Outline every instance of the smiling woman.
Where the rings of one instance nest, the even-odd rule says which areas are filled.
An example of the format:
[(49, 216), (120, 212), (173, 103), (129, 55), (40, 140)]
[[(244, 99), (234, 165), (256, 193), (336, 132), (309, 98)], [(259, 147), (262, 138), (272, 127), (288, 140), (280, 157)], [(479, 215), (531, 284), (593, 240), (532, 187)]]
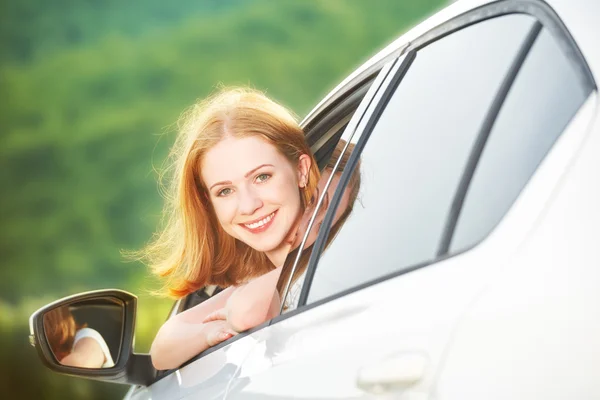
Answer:
[(319, 170), (301, 129), (290, 112), (257, 91), (239, 88), (224, 90), (196, 105), (183, 115), (180, 132), (172, 151), (172, 170), (171, 195), (165, 207), (166, 226), (141, 253), (156, 274), (166, 279), (165, 289), (172, 296), (181, 297), (207, 285), (218, 285), (227, 289), (205, 302), (172, 318), (161, 327), (152, 345), (151, 352), (153, 363), (157, 369), (173, 368), (207, 348), (262, 322), (279, 309), (279, 297), (275, 287), (285, 259), (292, 245), (304, 211), (312, 201), (319, 179)]
[[(171, 152), (172, 162), (167, 171), (173, 173), (164, 212), (167, 224), (143, 252), (153, 271), (166, 279), (166, 288), (173, 297), (182, 297), (206, 285), (212, 284), (226, 287), (242, 283), (271, 270), (283, 260), (269, 257), (267, 252), (277, 256), (279, 247), (293, 230), (318, 183), (319, 173), (303, 134), (291, 113), (259, 92), (249, 88), (225, 89), (192, 107), (181, 118), (180, 131)], [(256, 230), (258, 224), (264, 224), (268, 216), (272, 218), (262, 233)]]

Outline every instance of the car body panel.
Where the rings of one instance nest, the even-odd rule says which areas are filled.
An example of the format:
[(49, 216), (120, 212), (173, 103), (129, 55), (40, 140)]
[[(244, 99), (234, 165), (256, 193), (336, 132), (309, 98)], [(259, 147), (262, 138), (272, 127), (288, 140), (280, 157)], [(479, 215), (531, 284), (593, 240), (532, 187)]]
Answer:
[(164, 377), (147, 388), (132, 393), (130, 400), (152, 399), (154, 400), (187, 398), (218, 399), (224, 398), (225, 394), (232, 379), (237, 373), (247, 355), (257, 342), (253, 336), (249, 335), (241, 338), (230, 344), (214, 351)]
[[(439, 398), (529, 399), (533, 398), (556, 399), (574, 398), (581, 399), (599, 398), (600, 384), (595, 373), (600, 367), (600, 254), (597, 248), (597, 239), (600, 235), (600, 130), (599, 111), (594, 103), (594, 124), (589, 134), (577, 149), (577, 156), (564, 169), (560, 183), (544, 208), (543, 214), (512, 256), (504, 262), (491, 283), (476, 299), (462, 318), (449, 349), (438, 383)], [(537, 181), (545, 179), (537, 176)]]

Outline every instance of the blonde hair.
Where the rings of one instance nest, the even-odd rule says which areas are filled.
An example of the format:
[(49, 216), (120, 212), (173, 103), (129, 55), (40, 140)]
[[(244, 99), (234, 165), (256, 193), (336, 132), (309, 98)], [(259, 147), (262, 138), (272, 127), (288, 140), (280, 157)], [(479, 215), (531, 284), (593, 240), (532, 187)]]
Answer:
[(179, 133), (169, 157), (171, 163), (167, 170), (171, 179), (163, 215), (164, 227), (138, 255), (148, 263), (154, 273), (166, 279), (165, 287), (168, 294), (178, 299), (207, 285), (231, 286), (261, 275), (273, 269), (273, 265), (264, 253), (257, 251), (226, 233), (219, 224), (200, 173), (201, 158), (226, 135), (238, 138), (258, 136), (274, 146), (293, 165), (297, 165), (301, 155), (306, 154), (312, 159), (306, 187), (299, 194), (303, 208), (307, 206), (318, 184), (319, 170), (301, 129), (292, 114), (286, 109), (268, 98), (262, 92), (245, 88), (224, 89), (193, 106), (182, 115), (179, 124)]

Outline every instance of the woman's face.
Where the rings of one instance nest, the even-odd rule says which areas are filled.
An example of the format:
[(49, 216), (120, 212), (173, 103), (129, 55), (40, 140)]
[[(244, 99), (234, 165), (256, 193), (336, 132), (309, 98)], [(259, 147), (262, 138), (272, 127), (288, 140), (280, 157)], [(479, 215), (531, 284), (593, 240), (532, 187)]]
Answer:
[(310, 158), (306, 155), (301, 156), (298, 165), (293, 165), (272, 145), (258, 136), (235, 138), (227, 136), (205, 154), (201, 163), (201, 176), (207, 189), (218, 220), (225, 232), (255, 249), (264, 252), (274, 262), (275, 253), (282, 252), (284, 259), (289, 247), (287, 239), (295, 230), (302, 210), (299, 187), (304, 185), (310, 166)]

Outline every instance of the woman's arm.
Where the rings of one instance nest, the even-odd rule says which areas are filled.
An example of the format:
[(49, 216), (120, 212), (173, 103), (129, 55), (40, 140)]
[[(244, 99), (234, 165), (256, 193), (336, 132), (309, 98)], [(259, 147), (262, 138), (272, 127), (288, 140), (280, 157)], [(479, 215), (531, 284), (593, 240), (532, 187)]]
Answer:
[(283, 267), (278, 267), (272, 271), (236, 288), (228, 299), (223, 309), (214, 311), (213, 313), (204, 318), (204, 322), (219, 320), (226, 320), (236, 332), (241, 332), (259, 325), (264, 322), (278, 315), (280, 306), (280, 298), (276, 286)]
[(200, 304), (169, 319), (159, 330), (152, 344), (150, 352), (153, 365), (157, 370), (175, 368), (208, 348), (228, 339), (239, 332), (255, 327), (279, 314), (280, 300), (276, 287), (282, 268), (280, 267), (239, 287), (230, 287)]
[(150, 352), (152, 362), (155, 368), (159, 370), (176, 368), (186, 361), (208, 348), (236, 334), (224, 321), (218, 321), (208, 324), (202, 323), (205, 317), (216, 310), (223, 308), (235, 289), (230, 287), (194, 307), (172, 317), (161, 326), (152, 344)]

